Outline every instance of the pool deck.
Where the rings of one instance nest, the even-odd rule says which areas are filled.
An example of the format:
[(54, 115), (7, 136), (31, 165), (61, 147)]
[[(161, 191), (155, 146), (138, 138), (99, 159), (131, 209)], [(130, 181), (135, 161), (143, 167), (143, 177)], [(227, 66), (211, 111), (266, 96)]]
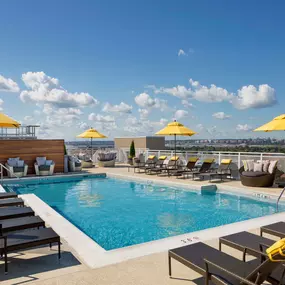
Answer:
[[(56, 248), (50, 250), (49, 247), (43, 247), (31, 250), (23, 251), (14, 254), (10, 254), (8, 258), (11, 262), (9, 265), (9, 274), (4, 276), (4, 268), (3, 263), (0, 259), (0, 280), (1, 284), (33, 284), (50, 285), (77, 284), (84, 285), (91, 284), (110, 285), (114, 284), (123, 285), (130, 285), (185, 284), (201, 284), (201, 279), (199, 275), (178, 262), (173, 261), (173, 278), (168, 277), (167, 251), (144, 256), (100, 268), (91, 269), (86, 265), (83, 262), (73, 249), (63, 240), (63, 253), (61, 261), (58, 262)], [(156, 181), (162, 183), (166, 181), (181, 185), (194, 185), (198, 187), (209, 184), (207, 181), (194, 181), (187, 179), (177, 179), (173, 177), (163, 177), (151, 176), (143, 174), (134, 174), (132, 169), (128, 173), (128, 169), (122, 165), (114, 168), (94, 168), (86, 170), (90, 173), (104, 173), (131, 178), (147, 179), (149, 181)], [(241, 189), (246, 192), (250, 193), (254, 192), (269, 195), (279, 195), (281, 188), (250, 188), (242, 186), (239, 181), (230, 181), (221, 183), (211, 183), (223, 188)], [(227, 248), (224, 251), (238, 258), (241, 258), (241, 253), (231, 249)], [(206, 243), (218, 249), (218, 240), (214, 239), (206, 242)], [(258, 229), (253, 229), (249, 231), (258, 234)], [(98, 258), (94, 255), (94, 259)]]

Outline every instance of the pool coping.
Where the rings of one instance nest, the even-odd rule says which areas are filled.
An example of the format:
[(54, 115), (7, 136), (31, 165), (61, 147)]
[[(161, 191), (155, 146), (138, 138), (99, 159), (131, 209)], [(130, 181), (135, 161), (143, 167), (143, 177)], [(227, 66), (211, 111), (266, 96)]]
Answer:
[[(60, 235), (76, 253), (81, 261), (92, 268), (97, 268), (122, 262), (131, 259), (147, 255), (166, 251), (170, 249), (195, 243), (200, 241), (204, 241), (218, 238), (230, 234), (236, 233), (242, 231), (254, 229), (269, 224), (285, 220), (285, 213), (279, 213), (234, 223), (212, 228), (161, 239), (121, 248), (107, 251), (61, 215), (34, 194), (24, 194), (20, 196), (35, 212), (38, 215)], [(168, 182), (154, 180), (154, 184), (159, 184), (171, 186), (183, 186), (184, 189), (191, 188), (198, 191), (201, 186), (188, 184), (188, 186), (178, 182)], [(145, 178), (136, 178), (125, 175), (111, 174), (107, 174), (108, 177), (120, 177), (128, 180), (132, 179), (137, 181), (146, 182)], [(228, 189), (220, 189), (230, 194), (233, 191), (226, 191)], [(0, 192), (6, 191), (1, 185)], [(226, 186), (226, 188), (231, 188)]]

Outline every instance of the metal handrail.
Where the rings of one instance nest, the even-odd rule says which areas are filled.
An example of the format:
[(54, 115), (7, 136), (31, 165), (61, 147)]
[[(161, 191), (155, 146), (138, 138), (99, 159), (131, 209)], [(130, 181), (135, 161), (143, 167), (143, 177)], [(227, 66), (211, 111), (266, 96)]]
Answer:
[(281, 198), (285, 191), (285, 187), (284, 187), (279, 196), (277, 200), (276, 206), (276, 210), (278, 213), (278, 208), (279, 202)]
[(3, 169), (5, 169), (7, 171), (13, 176), (18, 179), (19, 179), (21, 178), (16, 175), (9, 169), (4, 165), (1, 163), (0, 162), (0, 166), (1, 180), (1, 184), (3, 184)]

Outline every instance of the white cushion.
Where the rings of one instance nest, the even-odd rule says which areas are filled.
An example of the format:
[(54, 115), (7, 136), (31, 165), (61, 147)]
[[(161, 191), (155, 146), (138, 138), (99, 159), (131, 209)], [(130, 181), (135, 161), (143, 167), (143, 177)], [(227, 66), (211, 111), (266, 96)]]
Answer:
[(254, 171), (254, 160), (246, 160), (247, 166), (247, 171)]
[(273, 173), (278, 161), (270, 161), (270, 165), (269, 166), (268, 171), (271, 175)]
[(254, 166), (254, 172), (262, 172), (263, 168), (263, 164), (258, 162), (256, 163), (255, 161)]
[(17, 165), (17, 160), (13, 159), (11, 159), (9, 158), (7, 162), (9, 166), (14, 167), (18, 166)]
[(23, 167), (24, 165), (24, 160), (18, 160), (17, 163), (18, 168), (19, 167)]
[(46, 159), (46, 157), (37, 157), (36, 159), (38, 166), (45, 165)]

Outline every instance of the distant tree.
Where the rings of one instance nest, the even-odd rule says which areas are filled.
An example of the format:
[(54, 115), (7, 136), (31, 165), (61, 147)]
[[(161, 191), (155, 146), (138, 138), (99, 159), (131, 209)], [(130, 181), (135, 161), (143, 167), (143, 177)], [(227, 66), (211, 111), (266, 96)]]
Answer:
[(136, 154), (135, 151), (135, 145), (133, 139), (130, 146), (130, 153), (129, 154), (130, 158), (134, 158)]

